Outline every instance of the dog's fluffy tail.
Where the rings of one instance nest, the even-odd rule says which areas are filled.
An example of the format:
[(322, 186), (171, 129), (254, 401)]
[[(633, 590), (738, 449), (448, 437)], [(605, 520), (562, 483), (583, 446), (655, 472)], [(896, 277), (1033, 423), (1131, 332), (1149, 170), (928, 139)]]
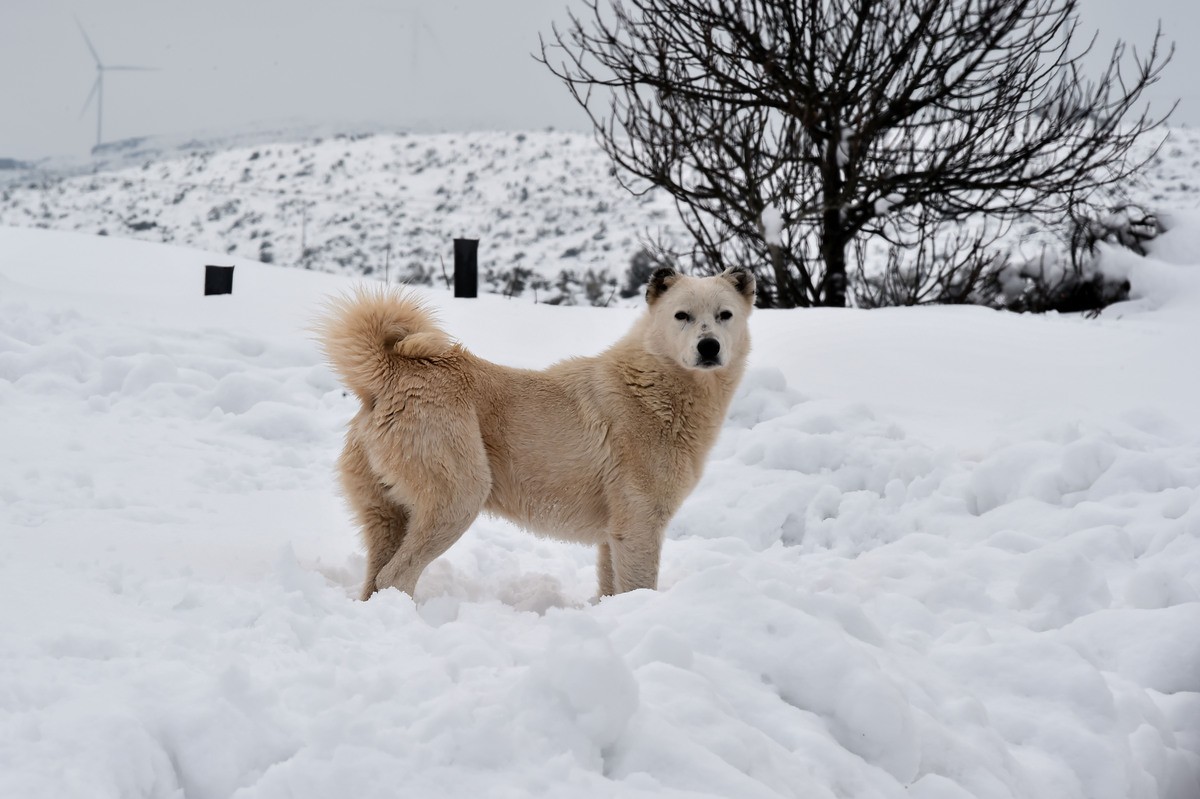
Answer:
[(448, 354), (455, 346), (437, 324), (432, 313), (411, 295), (386, 288), (363, 288), (331, 300), (316, 329), (326, 355), (334, 369), (363, 402), (370, 403), (387, 388), (393, 375), (411, 359), (426, 359)]

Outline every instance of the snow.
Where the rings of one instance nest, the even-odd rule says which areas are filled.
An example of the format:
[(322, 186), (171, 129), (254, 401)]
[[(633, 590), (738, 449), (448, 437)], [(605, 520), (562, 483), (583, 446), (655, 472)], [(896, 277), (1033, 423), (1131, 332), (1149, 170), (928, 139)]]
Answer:
[(843, 168), (850, 162), (850, 141), (856, 132), (853, 129), (843, 125), (840, 129), (839, 134), (836, 140), (836, 161), (839, 167)]
[(888, 214), (893, 208), (902, 203), (904, 199), (904, 195), (894, 192), (874, 201), (873, 207), (873, 211), (876, 216), (882, 216)]
[(764, 240), (770, 245), (783, 246), (783, 234), (784, 222), (781, 212), (772, 205), (768, 205), (761, 214), (761, 222), (763, 229)]
[[(205, 251), (76, 233), (0, 228), (0, 797), (201, 797), (455, 796), (1195, 799), (1200, 788), (1200, 371), (1191, 366), (1200, 332), (1200, 213), (1182, 212), (1148, 259), (1108, 251), (1130, 271), (1135, 297), (1095, 318), (1007, 315), (970, 307), (755, 313), (753, 361), (701, 484), (670, 525), (658, 592), (636, 592), (595, 602), (594, 553), (483, 518), (423, 576), (414, 600), (393, 590), (356, 602), (363, 560), (348, 513), (333, 489), (333, 466), (353, 404), (321, 361), (308, 328), (324, 298), (351, 285), (346, 278), (235, 259), (233, 296), (201, 297)], [(527, 368), (602, 349), (621, 335), (638, 311), (540, 306), (493, 296), (458, 301), (438, 290), (424, 292), (452, 333), (483, 356)]]

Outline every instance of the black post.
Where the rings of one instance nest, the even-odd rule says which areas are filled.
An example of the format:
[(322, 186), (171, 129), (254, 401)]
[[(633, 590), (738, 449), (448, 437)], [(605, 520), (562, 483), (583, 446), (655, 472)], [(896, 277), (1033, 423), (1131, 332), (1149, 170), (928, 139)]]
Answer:
[(206, 265), (204, 295), (232, 294), (233, 266), (226, 266)]
[(478, 239), (454, 239), (455, 258), (454, 277), (454, 296), (462, 298), (477, 298), (478, 272)]

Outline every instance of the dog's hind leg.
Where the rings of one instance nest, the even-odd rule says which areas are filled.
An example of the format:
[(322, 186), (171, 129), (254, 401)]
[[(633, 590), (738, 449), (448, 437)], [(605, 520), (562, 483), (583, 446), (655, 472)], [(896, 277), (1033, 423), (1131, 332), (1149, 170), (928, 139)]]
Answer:
[(428, 565), (447, 550), (463, 535), (482, 510), (483, 498), (469, 501), (458, 501), (437, 508), (422, 508), (410, 517), (408, 529), (399, 548), (385, 565), (375, 574), (375, 588), (396, 587), (410, 595), (414, 594), (418, 578)]
[(477, 439), (466, 455), (440, 464), (445, 470), (428, 470), (426, 475), (439, 473), (450, 477), (426, 488), (413, 501), (406, 531), (399, 548), (375, 577), (375, 586), (380, 589), (393, 586), (413, 596), (419, 577), (426, 567), (459, 539), (481, 512), (491, 489), (491, 475), (482, 441)]
[(387, 488), (373, 472), (361, 448), (351, 439), (340, 457), (340, 474), (344, 492), (358, 519), (363, 539), (367, 549), (367, 568), (360, 599), (366, 600), (375, 592), (377, 574), (394, 556), (405, 536), (408, 523), (408, 513), (404, 506), (393, 500), (387, 493)]
[(361, 595), (362, 601), (368, 599), (377, 591), (376, 583), (379, 572), (393, 559), (405, 538), (408, 524), (408, 514), (404, 507), (390, 502), (387, 506), (374, 506), (368, 512), (372, 518), (363, 528), (368, 547), (367, 560), (367, 568)]

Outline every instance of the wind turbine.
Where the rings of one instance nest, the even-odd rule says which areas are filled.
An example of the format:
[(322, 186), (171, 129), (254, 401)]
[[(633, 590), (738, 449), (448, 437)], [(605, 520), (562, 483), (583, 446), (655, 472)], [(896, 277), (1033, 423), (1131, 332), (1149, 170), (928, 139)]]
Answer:
[(157, 71), (157, 68), (140, 66), (114, 65), (106, 65), (102, 61), (79, 19), (76, 16), (75, 20), (90, 52), (96, 63), (97, 75), (95, 80), (80, 113), (80, 119), (85, 114), (94, 96), (97, 101), (96, 146), (100, 145), (102, 141), (102, 129), (104, 77), (106, 71)]
[(408, 21), (404, 25), (408, 30), (410, 39), (409, 50), (412, 79), (418, 77), (421, 70), (423, 34), (429, 38), (436, 46), (440, 47), (441, 43), (437, 34), (420, 9), (420, 0), (411, 0), (407, 5), (406, 10), (396, 8), (394, 3), (377, 3), (370, 7), (389, 14), (406, 13)]
[(436, 44), (440, 46), (440, 41), (435, 32), (419, 9), (419, 3), (413, 2), (410, 8), (410, 30), (411, 42), (410, 46), (411, 66), (414, 79), (419, 74), (422, 60), (421, 53), (422, 33), (426, 34)]

